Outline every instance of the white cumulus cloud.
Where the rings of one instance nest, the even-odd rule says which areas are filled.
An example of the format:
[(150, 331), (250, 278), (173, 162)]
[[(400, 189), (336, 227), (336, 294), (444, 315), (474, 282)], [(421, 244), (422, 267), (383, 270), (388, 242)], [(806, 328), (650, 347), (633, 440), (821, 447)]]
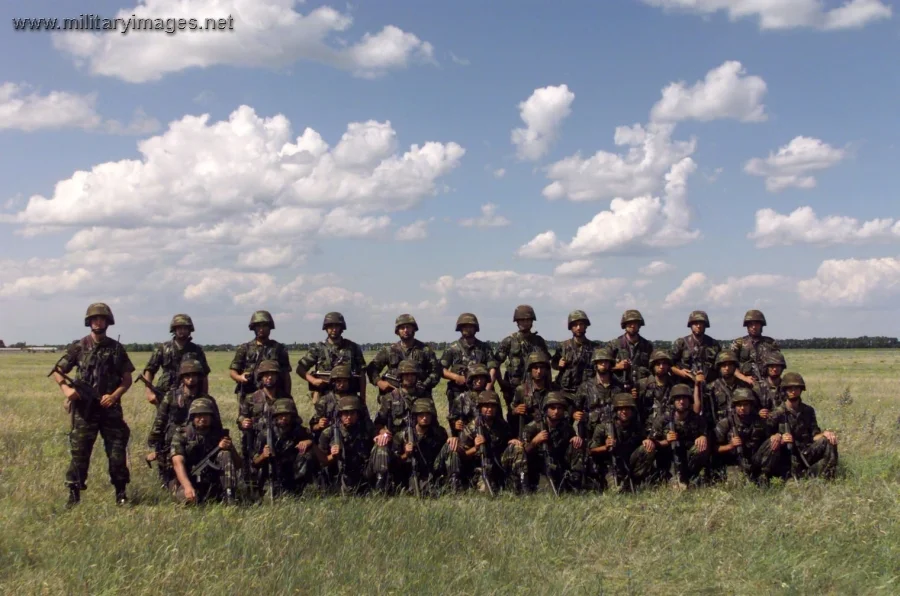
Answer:
[(746, 70), (739, 61), (727, 61), (717, 68), (710, 70), (702, 81), (698, 81), (690, 87), (683, 81), (671, 83), (662, 90), (662, 97), (651, 110), (651, 119), (658, 121), (673, 121), (691, 120), (706, 121), (731, 118), (746, 122), (758, 122), (766, 120), (765, 106), (762, 101), (767, 91), (767, 85), (761, 77), (747, 75)]
[(399, 228), (395, 235), (395, 239), (401, 241), (416, 241), (426, 239), (428, 234), (428, 227), (429, 220), (418, 220), (408, 225)]
[(846, 150), (833, 147), (817, 138), (798, 136), (774, 153), (770, 152), (767, 158), (753, 158), (745, 164), (744, 171), (752, 175), (765, 177), (766, 188), (771, 192), (777, 192), (791, 187), (810, 189), (816, 187), (816, 179), (811, 173), (833, 167), (847, 156)]
[(661, 260), (655, 260), (640, 269), (640, 271), (643, 275), (652, 276), (660, 275), (674, 269), (675, 266)]
[(820, 265), (815, 277), (797, 282), (797, 291), (802, 301), (811, 304), (835, 307), (856, 307), (877, 306), (895, 301), (900, 292), (900, 258), (886, 257), (887, 258), (827, 260)]
[(554, 276), (563, 277), (576, 277), (586, 274), (591, 268), (593, 264), (593, 261), (584, 259), (578, 259), (580, 260), (567, 261), (556, 266), (554, 270)]
[(695, 272), (690, 274), (682, 281), (678, 287), (667, 295), (664, 300), (663, 308), (668, 309), (683, 305), (691, 300), (695, 300), (699, 298), (699, 292), (704, 288), (708, 286), (707, 276), (700, 272)]
[(574, 93), (570, 91), (566, 84), (556, 86), (549, 86), (536, 89), (529, 98), (519, 104), (520, 116), (526, 126), (514, 129), (511, 134), (511, 142), (516, 146), (518, 159), (535, 161), (545, 156), (556, 139), (561, 122), (571, 113), (571, 105), (575, 97)]
[(811, 206), (802, 206), (788, 214), (781, 214), (771, 209), (761, 209), (756, 212), (754, 232), (748, 234), (748, 238), (756, 241), (756, 246), (761, 248), (802, 244), (825, 246), (844, 244), (862, 244), (895, 241), (900, 241), (900, 222), (891, 218), (880, 218), (861, 222), (854, 217), (833, 215), (819, 218)]
[(481, 206), (481, 216), (476, 218), (465, 218), (459, 221), (459, 225), (466, 227), (502, 227), (510, 225), (511, 222), (505, 217), (497, 214), (497, 205), (492, 203), (488, 203)]

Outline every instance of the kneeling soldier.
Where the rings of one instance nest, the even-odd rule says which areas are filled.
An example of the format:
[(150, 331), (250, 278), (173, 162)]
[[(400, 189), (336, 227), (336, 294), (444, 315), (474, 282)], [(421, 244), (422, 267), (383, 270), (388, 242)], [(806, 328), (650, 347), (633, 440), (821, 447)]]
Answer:
[(200, 397), (191, 404), (189, 412), (189, 423), (177, 432), (172, 442), (171, 457), (176, 477), (171, 486), (176, 500), (183, 503), (200, 503), (210, 500), (230, 502), (234, 497), (237, 483), (237, 471), (241, 465), (241, 459), (233, 445), (227, 429), (223, 429), (220, 424), (215, 423), (216, 410), (209, 400)]
[(700, 472), (706, 465), (710, 455), (706, 418), (693, 411), (694, 393), (699, 391), (698, 387), (692, 388), (684, 384), (678, 384), (672, 388), (669, 396), (674, 404), (674, 410), (668, 411), (664, 409), (662, 414), (656, 417), (653, 422), (653, 438), (661, 448), (657, 457), (657, 466), (664, 476), (670, 476), (670, 467), (674, 464), (675, 476), (679, 485), (686, 485), (697, 482)]
[(457, 437), (476, 416), (476, 404), (479, 394), (486, 389), (491, 378), (487, 366), (476, 364), (468, 369), (466, 386), (468, 390), (456, 395), (449, 407), (448, 420), (452, 436)]
[[(452, 437), (448, 445), (451, 453), (449, 461), (453, 460), (452, 453), (460, 452), (461, 465), (456, 467), (460, 476), (472, 479), (480, 492), (495, 494), (497, 489), (505, 483), (508, 475), (508, 469), (502, 462), (505, 451), (509, 445), (518, 444), (521, 449), (521, 442), (514, 437), (507, 422), (502, 418), (500, 412), (501, 408), (499, 396), (493, 390), (486, 390), (479, 395), (477, 404), (478, 412), (474, 421), (470, 422), (458, 439)], [(451, 476), (451, 486), (453, 481), (454, 467), (449, 465)]]
[(369, 461), (372, 450), (373, 432), (370, 425), (363, 423), (360, 419), (363, 406), (360, 399), (354, 396), (341, 397), (338, 406), (340, 424), (327, 427), (320, 435), (317, 454), (323, 469), (327, 471), (326, 481), (332, 487), (340, 490), (341, 494), (352, 492), (364, 492), (367, 486), (365, 480), (370, 480), (374, 475)]
[(717, 424), (715, 431), (718, 444), (718, 453), (724, 456), (721, 460), (723, 464), (738, 465), (749, 478), (758, 483), (765, 482), (773, 476), (780, 475), (785, 468), (782, 436), (772, 431), (774, 427), (758, 416), (756, 395), (749, 389), (741, 387), (735, 390), (732, 397), (733, 409)]
[(802, 401), (801, 396), (805, 388), (805, 382), (800, 374), (792, 372), (783, 373), (781, 385), (786, 394), (786, 402), (772, 414), (772, 422), (779, 430), (791, 456), (791, 470), (794, 476), (820, 476), (830, 479), (834, 477), (838, 461), (837, 437), (835, 433), (827, 430), (822, 431), (817, 422), (815, 409)]
[(419, 399), (412, 405), (411, 414), (414, 420), (413, 429), (409, 425), (400, 433), (394, 435), (394, 448), (398, 472), (398, 484), (405, 484), (413, 494), (420, 495), (423, 491), (434, 492), (437, 487), (435, 480), (438, 471), (445, 467), (440, 457), (448, 440), (448, 435), (445, 429), (436, 423), (437, 411), (432, 401), (428, 399)]
[(654, 472), (654, 466), (657, 453), (656, 443), (647, 437), (645, 428), (641, 425), (636, 416), (637, 406), (635, 398), (629, 393), (619, 393), (613, 397), (613, 405), (616, 419), (597, 425), (590, 444), (590, 452), (593, 456), (607, 454), (611, 465), (613, 478), (617, 489), (621, 490), (627, 480), (628, 487), (632, 492), (643, 482), (649, 482)]
[(577, 436), (571, 424), (567, 423), (567, 411), (570, 404), (560, 392), (551, 392), (545, 401), (543, 415), (526, 426), (523, 433), (521, 449), (514, 445), (509, 448), (525, 456), (523, 461), (519, 460), (513, 463), (513, 470), (520, 471), (523, 463), (527, 472), (525, 484), (522, 488), (529, 492), (537, 488), (541, 475), (545, 476), (556, 494), (563, 490), (579, 490), (582, 486), (584, 463), (583, 439)]
[[(252, 463), (262, 488), (267, 482), (271, 483), (272, 495), (276, 497), (285, 492), (300, 495), (313, 477), (317, 466), (312, 435), (302, 425), (299, 420), (296, 406), (293, 400), (281, 398), (275, 401), (272, 407), (272, 416), (274, 424), (271, 438), (264, 423), (256, 438), (255, 454)], [(270, 439), (274, 445), (269, 445)]]

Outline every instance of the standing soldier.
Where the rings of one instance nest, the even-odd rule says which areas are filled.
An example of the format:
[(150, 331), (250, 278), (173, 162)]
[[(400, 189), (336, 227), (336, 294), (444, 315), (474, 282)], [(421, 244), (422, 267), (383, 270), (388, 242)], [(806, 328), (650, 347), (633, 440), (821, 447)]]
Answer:
[(764, 363), (766, 377), (753, 387), (760, 399), (760, 417), (764, 419), (768, 418), (769, 413), (784, 403), (786, 396), (782, 382), (782, 374), (787, 365), (781, 352), (772, 352), (766, 356)]
[(488, 368), (480, 364), (476, 364), (469, 369), (467, 377), (467, 386), (468, 390), (456, 396), (450, 407), (448, 419), (452, 437), (458, 437), (460, 433), (476, 416), (476, 408), (478, 396), (487, 388), (490, 378)]
[(748, 310), (744, 317), (743, 326), (747, 328), (748, 335), (735, 340), (729, 349), (736, 354), (739, 360), (739, 365), (736, 375), (739, 379), (751, 385), (763, 379), (765, 375), (765, 360), (769, 353), (781, 351), (774, 338), (762, 335), (762, 330), (766, 323), (765, 315), (760, 310)]
[(325, 315), (322, 328), (327, 334), (326, 340), (310, 347), (306, 355), (298, 361), (296, 373), (308, 382), (313, 404), (316, 404), (322, 394), (330, 388), (330, 374), (336, 365), (343, 364), (349, 365), (351, 372), (350, 392), (360, 396), (362, 403), (366, 403), (365, 360), (359, 344), (342, 337), (343, 332), (347, 329), (343, 315), (338, 312), (332, 312)]
[(692, 385), (696, 382), (705, 383), (711, 382), (715, 377), (714, 363), (721, 349), (720, 343), (706, 334), (706, 330), (711, 326), (707, 313), (703, 311), (693, 311), (689, 317), (687, 325), (691, 330), (690, 335), (676, 339), (673, 345), (672, 356), (673, 360), (672, 373), (677, 376), (689, 381)]
[(270, 360), (276, 362), (282, 374), (279, 375), (283, 393), (286, 397), (291, 395), (291, 369), (288, 352), (284, 345), (269, 338), (271, 331), (275, 329), (275, 323), (269, 311), (256, 311), (252, 316), (248, 328), (255, 333), (255, 339), (251, 341), (240, 345), (236, 350), (234, 358), (230, 366), (230, 378), (236, 383), (235, 392), (239, 397), (239, 408), (247, 396), (258, 390), (257, 377), (257, 367), (264, 361)]
[[(69, 434), (71, 461), (65, 478), (69, 491), (68, 505), (72, 506), (80, 502), (80, 491), (85, 490), (91, 455), (98, 431), (102, 437), (109, 462), (110, 480), (114, 487), (116, 503), (121, 505), (127, 503), (126, 486), (131, 480), (125, 454), (131, 431), (124, 420), (121, 397), (132, 385), (131, 374), (135, 369), (123, 346), (106, 335), (108, 327), (115, 324), (114, 315), (105, 303), (95, 303), (88, 307), (83, 324), (91, 329), (90, 334), (72, 343), (65, 354), (54, 367), (51, 374), (67, 400), (66, 406), (71, 418), (71, 429)], [(67, 375), (74, 367), (78, 368), (77, 378), (73, 380)]]
[[(491, 369), (491, 387), (499, 380), (504, 401), (508, 410), (518, 387), (526, 379), (526, 359), (532, 352), (539, 351), (549, 355), (549, 350), (544, 339), (539, 334), (531, 331), (536, 318), (534, 309), (528, 305), (520, 305), (515, 308), (513, 320), (518, 325), (518, 331), (508, 336), (501, 341), (497, 352), (497, 368)], [(505, 363), (507, 364), (503, 377), (499, 379), (499, 367)], [(507, 411), (507, 416), (511, 423), (510, 415)]]
[[(432, 397), (432, 393), (442, 377), (441, 365), (432, 349), (414, 337), (419, 327), (411, 314), (402, 314), (395, 319), (395, 333), (400, 337), (399, 341), (381, 349), (367, 367), (368, 379), (379, 388), (379, 405), (384, 396), (399, 387), (398, 367), (403, 360), (410, 360), (416, 364), (418, 371), (418, 379), (417, 386), (423, 397)], [(385, 374), (381, 376), (381, 370), (388, 369)]]
[[(173, 335), (173, 339), (158, 346), (149, 359), (142, 374), (146, 387), (145, 394), (149, 403), (159, 406), (159, 395), (164, 395), (172, 388), (178, 385), (179, 368), (182, 361), (191, 360), (199, 362), (203, 370), (201, 381), (200, 392), (204, 395), (208, 393), (208, 375), (210, 371), (205, 354), (201, 346), (194, 343), (191, 336), (194, 329), (191, 317), (186, 314), (176, 314), (171, 321), (169, 331)], [(156, 393), (150, 388), (155, 376), (160, 369), (162, 373), (156, 387)]]
[(562, 342), (557, 349), (551, 360), (551, 367), (559, 372), (556, 378), (556, 382), (562, 390), (570, 394), (574, 394), (583, 382), (593, 377), (593, 367), (590, 360), (597, 343), (586, 338), (586, 329), (591, 323), (585, 312), (580, 310), (575, 310), (568, 315), (568, 328), (572, 333), (572, 338)]
[(803, 377), (799, 373), (787, 372), (783, 374), (782, 386), (786, 393), (786, 402), (771, 414), (770, 425), (777, 428), (788, 448), (791, 459), (791, 470), (794, 476), (821, 476), (827, 479), (833, 479), (838, 462), (837, 436), (834, 432), (827, 430), (822, 431), (818, 424), (815, 409), (802, 401), (801, 396), (806, 387)]
[(678, 485), (683, 486), (698, 482), (701, 470), (705, 468), (710, 455), (709, 434), (706, 419), (692, 410), (692, 403), (700, 397), (694, 395), (700, 392), (696, 385), (693, 390), (687, 384), (677, 384), (671, 391), (672, 408), (663, 411), (654, 419), (652, 427), (652, 437), (660, 448), (657, 458), (657, 468), (667, 476), (671, 473), (670, 468), (674, 464), (674, 472)]
[(639, 310), (626, 310), (621, 317), (620, 326), (626, 332), (608, 344), (613, 350), (616, 362), (613, 368), (613, 373), (625, 388), (626, 392), (630, 392), (639, 386), (640, 380), (651, 375), (650, 368), (650, 360), (653, 350), (653, 343), (640, 335), (640, 328), (646, 324)]
[(742, 387), (735, 390), (733, 399), (734, 407), (727, 417), (719, 421), (715, 428), (715, 435), (719, 446), (717, 456), (723, 463), (736, 465), (752, 480), (759, 483), (768, 481), (771, 477), (783, 474), (781, 470), (786, 469), (782, 436), (772, 431), (774, 427), (758, 416), (756, 409), (756, 397), (749, 389)]
[(443, 370), (443, 378), (448, 380), (447, 387), (448, 410), (459, 395), (467, 391), (467, 382), (468, 370), (475, 365), (483, 365), (488, 369), (494, 369), (499, 366), (489, 345), (475, 337), (480, 328), (477, 317), (471, 313), (463, 313), (457, 318), (456, 329), (461, 335), (460, 339), (451, 343), (443, 353), (440, 360)]

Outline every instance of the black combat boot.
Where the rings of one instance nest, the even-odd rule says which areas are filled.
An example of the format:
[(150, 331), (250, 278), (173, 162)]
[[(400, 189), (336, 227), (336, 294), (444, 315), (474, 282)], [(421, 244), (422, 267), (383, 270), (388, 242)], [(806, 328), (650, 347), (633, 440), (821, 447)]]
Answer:
[(115, 485), (115, 498), (116, 504), (120, 506), (124, 505), (128, 503), (128, 498), (127, 498), (125, 485)]
[(75, 486), (69, 486), (69, 495), (66, 506), (67, 508), (71, 508), (80, 503), (80, 489)]

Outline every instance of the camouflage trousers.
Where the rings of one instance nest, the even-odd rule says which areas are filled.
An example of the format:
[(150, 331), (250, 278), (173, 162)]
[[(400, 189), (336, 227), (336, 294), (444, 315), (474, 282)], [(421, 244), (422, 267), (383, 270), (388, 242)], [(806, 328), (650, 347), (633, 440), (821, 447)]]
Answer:
[(799, 450), (804, 457), (795, 456), (793, 461), (794, 471), (798, 476), (821, 477), (828, 479), (834, 478), (838, 462), (838, 448), (823, 437)]
[(749, 478), (754, 481), (776, 477), (786, 477), (790, 470), (787, 450), (784, 444), (778, 449), (773, 451), (770, 439), (766, 439), (753, 453), (746, 453), (746, 446), (744, 459), (739, 458), (735, 450), (719, 455), (718, 459), (723, 467), (727, 465), (736, 465)]
[(102, 438), (108, 461), (108, 471), (111, 483), (117, 487), (123, 487), (130, 482), (130, 474), (127, 464), (127, 447), (130, 436), (130, 429), (124, 420), (122, 408), (118, 403), (108, 408), (103, 408), (97, 403), (87, 407), (87, 417), (83, 416), (85, 407), (73, 407), (71, 415), (72, 426), (69, 437), (71, 460), (66, 476), (65, 484), (85, 490), (87, 481), (91, 456), (98, 432)]
[(688, 449), (682, 447), (678, 453), (680, 468), (675, 465), (675, 454), (672, 448), (658, 448), (656, 463), (657, 468), (665, 479), (674, 476), (682, 483), (686, 484), (697, 481), (701, 472), (706, 466), (710, 458), (712, 445), (708, 444), (706, 450), (699, 452), (694, 444)]
[(288, 493), (298, 495), (302, 494), (306, 486), (315, 479), (319, 466), (318, 461), (311, 447), (306, 453), (301, 454), (294, 449), (291, 457), (281, 457), (275, 464), (275, 479), (271, 478), (270, 466), (266, 465), (257, 471), (255, 483), (261, 490), (265, 491), (267, 483), (274, 481), (273, 494), (277, 496)]
[(642, 445), (629, 452), (617, 446), (614, 450), (615, 460), (615, 469), (610, 470), (620, 486), (635, 486), (652, 481), (656, 472), (656, 461), (659, 449), (655, 449), (651, 454)]
[[(220, 451), (216, 458), (216, 465), (222, 471), (209, 470), (204, 473), (199, 480), (195, 477), (190, 478), (191, 482), (196, 494), (198, 504), (210, 501), (224, 501), (233, 499), (236, 494), (237, 486), (238, 470), (234, 464), (234, 460), (230, 452)], [(184, 487), (175, 479), (168, 484), (176, 502), (183, 504), (187, 503), (184, 492)]]
[(563, 458), (546, 458), (540, 447), (527, 454), (523, 447), (518, 445), (509, 445), (503, 455), (502, 462), (519, 484), (521, 489), (530, 492), (538, 488), (542, 475), (551, 480), (558, 490), (578, 490), (582, 488), (584, 483), (585, 461), (585, 447), (576, 450), (570, 443)]

